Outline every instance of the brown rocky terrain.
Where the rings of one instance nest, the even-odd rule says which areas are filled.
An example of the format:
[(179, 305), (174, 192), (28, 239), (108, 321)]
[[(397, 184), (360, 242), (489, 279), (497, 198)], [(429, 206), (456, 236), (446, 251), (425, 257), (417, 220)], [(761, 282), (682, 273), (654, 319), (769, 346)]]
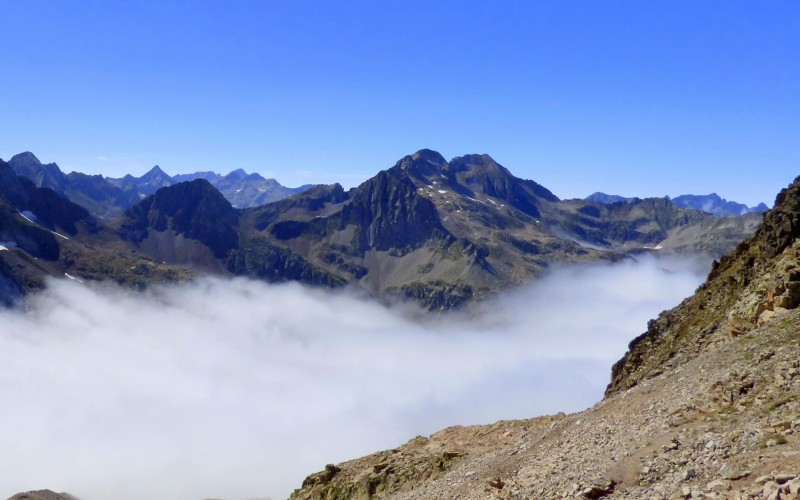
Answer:
[(571, 415), (561, 414), (520, 421), (502, 421), (492, 425), (448, 428), (427, 438), (420, 436), (397, 448), (336, 465), (308, 477), (292, 499), (449, 498), (742, 498), (787, 499), (800, 498), (800, 267), (800, 178), (781, 194), (755, 235), (714, 266), (707, 281), (694, 295), (649, 323), (647, 332), (630, 343), (630, 350), (614, 367), (606, 397), (592, 408)]

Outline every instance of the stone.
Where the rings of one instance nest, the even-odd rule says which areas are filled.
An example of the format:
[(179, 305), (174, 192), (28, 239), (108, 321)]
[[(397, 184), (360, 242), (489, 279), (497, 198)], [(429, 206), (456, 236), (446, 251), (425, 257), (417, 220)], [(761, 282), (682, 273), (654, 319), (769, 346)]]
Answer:
[(762, 476), (758, 476), (753, 482), (754, 485), (763, 485), (774, 478), (771, 477), (773, 476), (763, 475)]
[(727, 464), (723, 464), (720, 470), (720, 474), (723, 478), (731, 481), (740, 479), (748, 476), (751, 472), (743, 470), (739, 468), (733, 467)]

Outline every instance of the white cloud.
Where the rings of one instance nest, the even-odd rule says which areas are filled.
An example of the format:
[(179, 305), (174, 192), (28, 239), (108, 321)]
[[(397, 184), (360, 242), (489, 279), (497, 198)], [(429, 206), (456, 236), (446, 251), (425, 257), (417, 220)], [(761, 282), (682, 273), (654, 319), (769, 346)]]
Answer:
[(105, 156), (97, 156), (97, 158), (96, 159), (100, 161), (106, 161), (110, 159), (109, 157)]
[(326, 465), (397, 445), (419, 434), (429, 434), (448, 425), (481, 423), (582, 409), (598, 401), (609, 378), (610, 364), (622, 355), (629, 340), (643, 331), (647, 320), (691, 293), (702, 278), (690, 271), (663, 272), (663, 263), (649, 262), (601, 267), (564, 268), (528, 287), (487, 302), (474, 315), (450, 315), (422, 321), (412, 319), (409, 308), (388, 309), (361, 298), (288, 284), (277, 286), (243, 280), (207, 279), (193, 285), (160, 289), (144, 294), (109, 288), (96, 289), (65, 281), (51, 283), (49, 290), (32, 299), (28, 314), (0, 313), (0, 449), (0, 495), (41, 488), (68, 491), (86, 500), (158, 498), (162, 499), (284, 497), (308, 475)]

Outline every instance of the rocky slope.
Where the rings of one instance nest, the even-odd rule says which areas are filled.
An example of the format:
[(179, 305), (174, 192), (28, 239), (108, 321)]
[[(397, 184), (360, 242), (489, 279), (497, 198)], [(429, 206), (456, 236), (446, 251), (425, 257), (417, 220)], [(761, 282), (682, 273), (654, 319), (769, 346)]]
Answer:
[(647, 332), (632, 342), (628, 354), (615, 365), (606, 397), (598, 405), (579, 413), (497, 423), (492, 425), (450, 428), (426, 438), (420, 436), (397, 448), (336, 465), (308, 477), (292, 499), (377, 498), (603, 498), (798, 498), (800, 487), (800, 309), (800, 178), (780, 194), (755, 235), (718, 263), (695, 295), (649, 323)]

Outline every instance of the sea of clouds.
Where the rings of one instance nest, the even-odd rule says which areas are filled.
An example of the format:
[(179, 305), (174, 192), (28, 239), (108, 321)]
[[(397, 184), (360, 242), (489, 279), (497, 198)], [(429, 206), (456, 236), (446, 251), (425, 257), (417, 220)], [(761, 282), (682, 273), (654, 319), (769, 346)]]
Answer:
[(647, 320), (691, 294), (704, 277), (695, 262), (648, 259), (615, 264), (561, 268), (527, 287), (503, 294), (467, 313), (423, 317), (410, 306), (388, 308), (355, 294), (311, 289), (295, 284), (271, 285), (243, 279), (213, 279), (141, 293), (53, 280), (46, 291), (29, 300), (27, 312), (0, 312), (0, 496), (40, 488), (69, 492), (85, 500), (124, 499), (284, 498), (310, 474), (326, 465), (399, 445), (417, 435), (428, 435), (444, 427), (583, 410), (600, 400), (609, 378), (611, 364), (624, 354), (628, 342), (646, 329)]

